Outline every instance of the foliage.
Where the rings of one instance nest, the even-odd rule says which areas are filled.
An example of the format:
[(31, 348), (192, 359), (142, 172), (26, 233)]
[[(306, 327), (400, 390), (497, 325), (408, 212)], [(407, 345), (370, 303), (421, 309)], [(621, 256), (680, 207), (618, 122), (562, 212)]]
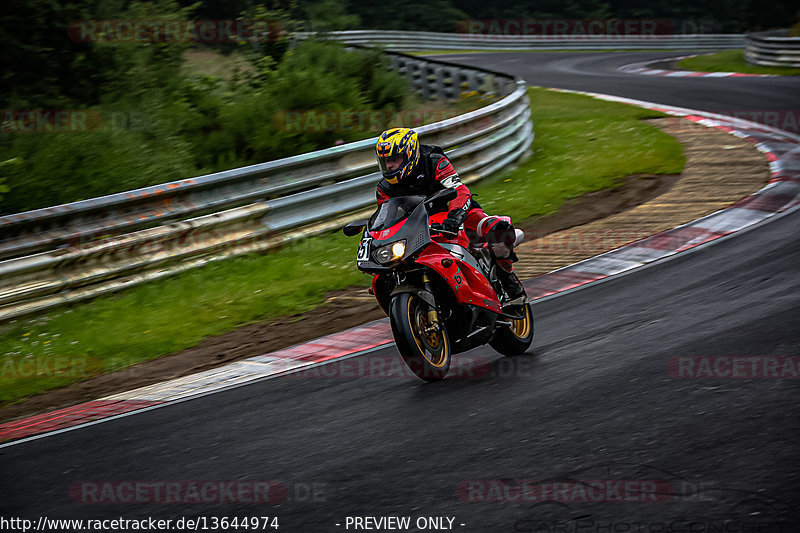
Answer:
[[(2, 170), (12, 191), (2, 200), (2, 212), (10, 213), (53, 205), (259, 162), (331, 146), (337, 141), (349, 141), (370, 136), (376, 132), (354, 131), (331, 132), (323, 128), (307, 127), (289, 122), (287, 114), (313, 110), (332, 111), (397, 110), (405, 106), (408, 86), (400, 76), (386, 71), (383, 58), (376, 52), (344, 52), (338, 44), (307, 41), (287, 53), (277, 65), (272, 58), (252, 54), (252, 68), (230, 81), (180, 71), (171, 49), (157, 59), (153, 50), (141, 55), (125, 51), (130, 70), (130, 82), (116, 81), (101, 105), (91, 110), (104, 118), (102, 128), (87, 132), (0, 134), (0, 160), (14, 159), (20, 163)], [(151, 81), (142, 74), (150, 63), (161, 64), (163, 71), (154, 70), (155, 79), (171, 76), (171, 80)]]
[(337, 0), (322, 0), (311, 4), (305, 9), (306, 15), (309, 22), (309, 29), (318, 32), (325, 32), (355, 29), (360, 26), (360, 16), (347, 13), (346, 4)]
[(788, 37), (800, 37), (800, 11), (797, 11), (795, 17), (795, 23), (789, 28)]
[(99, 101), (102, 85), (113, 77), (115, 63), (109, 50), (96, 48), (89, 43), (78, 42), (70, 39), (68, 33), (69, 22), (91, 18), (91, 14), (99, 13), (99, 3), (92, 0), (75, 0), (67, 3), (56, 0), (6, 0), (3, 7), (3, 15), (0, 19), (0, 70), (3, 79), (0, 85), (0, 108), (40, 106), (47, 108), (59, 108), (79, 98), (91, 103)]

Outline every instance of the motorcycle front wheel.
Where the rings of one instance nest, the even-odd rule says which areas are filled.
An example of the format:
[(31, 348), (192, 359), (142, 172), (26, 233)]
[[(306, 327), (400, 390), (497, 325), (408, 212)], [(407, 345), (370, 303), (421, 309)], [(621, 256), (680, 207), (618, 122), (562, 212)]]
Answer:
[(447, 331), (441, 323), (437, 325), (430, 320), (431, 306), (413, 293), (400, 293), (391, 300), (390, 317), (391, 325), (396, 344), (402, 357), (409, 368), (420, 379), (430, 382), (443, 379), (448, 371), (451, 358), (451, 348)]

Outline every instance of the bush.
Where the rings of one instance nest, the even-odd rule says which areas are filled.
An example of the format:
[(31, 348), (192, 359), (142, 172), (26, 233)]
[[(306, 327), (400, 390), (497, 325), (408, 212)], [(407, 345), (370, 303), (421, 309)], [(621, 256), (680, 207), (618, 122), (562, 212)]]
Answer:
[(14, 212), (70, 202), (185, 177), (193, 173), (194, 168), (188, 143), (182, 139), (174, 137), (160, 137), (149, 140), (145, 134), (135, 131), (113, 131), (107, 128), (96, 133), (20, 134), (14, 141), (10, 149), (20, 163), (2, 169), (12, 189), (3, 200), (4, 212)]
[[(176, 80), (165, 82), (165, 69), (154, 69), (153, 80), (143, 79), (127, 84), (121, 81), (113, 85), (101, 105), (92, 109), (103, 116), (103, 126), (97, 131), (85, 133), (0, 133), (0, 161), (15, 160), (18, 164), (1, 168), (11, 190), (0, 202), (0, 213), (11, 213), (79, 200), (215, 171), (238, 167), (332, 146), (337, 141), (350, 141), (371, 136), (378, 132), (350, 131), (334, 132), (311, 128), (286, 128), (285, 112), (317, 110), (333, 111), (400, 110), (407, 101), (408, 86), (402, 77), (386, 70), (383, 57), (377, 52), (345, 52), (339, 44), (309, 41), (286, 53), (277, 65), (270, 57), (253, 57), (253, 68), (228, 83), (219, 78), (172, 72)], [(147, 64), (164, 60), (170, 66), (175, 61), (171, 51), (159, 60), (157, 49), (142, 55), (131, 54), (131, 71), (139, 78), (147, 76)]]

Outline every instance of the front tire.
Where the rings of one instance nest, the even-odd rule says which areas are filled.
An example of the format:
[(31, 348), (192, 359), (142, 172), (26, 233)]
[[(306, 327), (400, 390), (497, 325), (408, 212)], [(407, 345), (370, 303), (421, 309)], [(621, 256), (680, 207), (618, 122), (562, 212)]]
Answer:
[(498, 329), (489, 344), (498, 352), (507, 356), (512, 356), (519, 355), (527, 351), (531, 344), (534, 336), (534, 321), (532, 304), (530, 303), (511, 310), (524, 317), (518, 320), (511, 320), (511, 326), (502, 327)]
[(390, 320), (395, 341), (400, 353), (410, 370), (420, 379), (430, 382), (443, 379), (448, 371), (451, 358), (451, 348), (448, 334), (440, 320), (438, 328), (429, 320), (430, 305), (413, 293), (402, 293), (395, 296), (391, 301), (390, 314)]

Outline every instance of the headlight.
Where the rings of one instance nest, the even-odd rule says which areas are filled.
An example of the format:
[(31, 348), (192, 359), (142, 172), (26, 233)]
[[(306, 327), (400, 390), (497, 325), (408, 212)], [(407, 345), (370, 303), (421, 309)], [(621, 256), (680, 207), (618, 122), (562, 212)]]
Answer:
[(387, 264), (398, 259), (402, 258), (405, 252), (405, 240), (401, 240), (382, 247), (375, 251), (374, 256), (377, 262), (381, 264)]

